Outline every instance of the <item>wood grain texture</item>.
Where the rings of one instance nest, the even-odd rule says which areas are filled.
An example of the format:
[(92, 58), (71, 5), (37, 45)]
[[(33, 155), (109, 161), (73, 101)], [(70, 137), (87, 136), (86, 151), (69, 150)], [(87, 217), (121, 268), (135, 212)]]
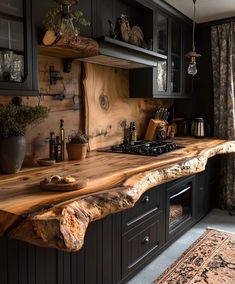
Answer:
[[(22, 97), (24, 104), (34, 106), (39, 104), (43, 106), (47, 106), (50, 110), (48, 118), (37, 124), (28, 127), (26, 135), (27, 147), (27, 151), (25, 161), (25, 165), (30, 165), (35, 164), (37, 159), (42, 158), (48, 158), (49, 154), (49, 147), (48, 143), (49, 139), (49, 132), (54, 131), (58, 136), (59, 130), (59, 125), (60, 119), (64, 119), (65, 123), (66, 137), (74, 131), (77, 131), (81, 126), (82, 117), (81, 106), (81, 92), (80, 88), (81, 76), (81, 63), (77, 61), (73, 61), (71, 73), (63, 73), (63, 60), (60, 58), (45, 56), (38, 56), (39, 63), (39, 84), (41, 96), (39, 97)], [(49, 66), (54, 66), (63, 78), (63, 82), (59, 81), (54, 85), (50, 85), (49, 70)], [(13, 98), (9, 96), (0, 96), (0, 103), (3, 104), (7, 103)], [(76, 110), (73, 109), (73, 96), (77, 96), (78, 106)], [(64, 100), (60, 100), (56, 95), (60, 95), (64, 91), (65, 96)]]
[(97, 42), (93, 39), (92, 38), (78, 37), (78, 39), (70, 41), (66, 43), (62, 41), (59, 41), (50, 46), (46, 46), (42, 45), (38, 46), (38, 51), (40, 55), (46, 55), (64, 58), (79, 58), (93, 56), (98, 55), (99, 46)]
[[(22, 97), (24, 103), (33, 106), (39, 104), (49, 107), (50, 111), (47, 119), (36, 125), (29, 127), (26, 135), (27, 147), (27, 154), (25, 160), (25, 165), (32, 166), (40, 158), (48, 158), (49, 152), (48, 139), (49, 141), (49, 132), (53, 131), (58, 134), (59, 126), (59, 120), (64, 118), (65, 124), (65, 135), (66, 137), (79, 129), (85, 130), (83, 126), (85, 120), (87, 132), (91, 135), (90, 143), (92, 149), (116, 143), (122, 140), (123, 134), (122, 122), (126, 120), (128, 124), (132, 119), (137, 121), (138, 134), (143, 136), (148, 122), (148, 118), (153, 117), (157, 107), (164, 106), (166, 107), (172, 104), (172, 100), (145, 99), (132, 99), (128, 98), (128, 71), (95, 65), (88, 63), (89, 69), (86, 70), (85, 86), (84, 90), (86, 98), (87, 106), (85, 110), (87, 114), (88, 121), (84, 114), (81, 84), (81, 63), (76, 60), (72, 62), (72, 69), (70, 73), (63, 73), (63, 59), (54, 56), (38, 55), (39, 77), (39, 90), (42, 97)], [(49, 69), (51, 65), (58, 71), (60, 76), (63, 77), (63, 81), (59, 80), (55, 85), (50, 85)], [(12, 98), (8, 96), (0, 96), (0, 103), (8, 103)], [(63, 92), (65, 96), (64, 100), (60, 100), (58, 96)], [(77, 104), (74, 109), (73, 99), (75, 95)], [(66, 159), (68, 153), (65, 151)], [(106, 98), (108, 98), (108, 107)]]
[(89, 144), (91, 150), (119, 143), (122, 141), (124, 128), (125, 125), (129, 126), (131, 121), (135, 121), (137, 128), (137, 137), (143, 137), (144, 135), (150, 118), (154, 117), (156, 109), (159, 107), (168, 107), (174, 102), (170, 99), (161, 100), (159, 99), (129, 99), (129, 93), (128, 70), (116, 69), (111, 67), (107, 67), (86, 63), (85, 63), (85, 77), (83, 81), (85, 101), (86, 125), (86, 134), (90, 135)]
[[(155, 186), (171, 180), (203, 171), (209, 158), (215, 155), (235, 152), (235, 141), (229, 141), (214, 139), (205, 139), (184, 138), (176, 140), (176, 143), (186, 147), (157, 157), (153, 157), (110, 153), (90, 152), (86, 160), (75, 162), (67, 162), (55, 165), (54, 167), (27, 169), (17, 174), (9, 176), (2, 175), (0, 179), (0, 233), (11, 238), (22, 240), (36, 245), (56, 248), (69, 251), (76, 251), (82, 247), (87, 226), (90, 222), (100, 219), (109, 214), (130, 208), (134, 205), (145, 191)], [(68, 174), (77, 178), (87, 179), (87, 185), (78, 191), (66, 192), (46, 192), (40, 189), (39, 182), (47, 176), (55, 173), (62, 175)]]

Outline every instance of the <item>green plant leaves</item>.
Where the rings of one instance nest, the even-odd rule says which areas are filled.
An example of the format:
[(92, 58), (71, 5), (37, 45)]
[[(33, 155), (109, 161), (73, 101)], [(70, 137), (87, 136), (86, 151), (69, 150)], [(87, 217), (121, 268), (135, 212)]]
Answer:
[(21, 136), (25, 135), (27, 128), (27, 126), (40, 121), (44, 119), (48, 116), (48, 111), (49, 111), (47, 107), (39, 106), (31, 107), (33, 106), (19, 106), (12, 104), (4, 104), (6, 105), (1, 104), (0, 107), (0, 138), (6, 138), (12, 136)]

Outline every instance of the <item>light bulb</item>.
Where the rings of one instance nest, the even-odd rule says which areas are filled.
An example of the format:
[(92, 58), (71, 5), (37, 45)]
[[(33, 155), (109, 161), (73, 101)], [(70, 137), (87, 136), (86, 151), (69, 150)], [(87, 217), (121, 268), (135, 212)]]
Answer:
[(196, 62), (190, 62), (188, 66), (187, 72), (188, 74), (193, 76), (197, 74)]

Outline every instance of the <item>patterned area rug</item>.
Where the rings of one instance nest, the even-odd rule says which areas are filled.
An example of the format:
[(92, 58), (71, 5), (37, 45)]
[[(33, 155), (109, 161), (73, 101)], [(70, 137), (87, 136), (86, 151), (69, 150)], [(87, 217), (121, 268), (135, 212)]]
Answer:
[(235, 284), (235, 234), (212, 229), (208, 229), (205, 233), (186, 250), (183, 255), (164, 272), (160, 275), (158, 279), (153, 282), (153, 284), (191, 284), (195, 283), (200, 284)]

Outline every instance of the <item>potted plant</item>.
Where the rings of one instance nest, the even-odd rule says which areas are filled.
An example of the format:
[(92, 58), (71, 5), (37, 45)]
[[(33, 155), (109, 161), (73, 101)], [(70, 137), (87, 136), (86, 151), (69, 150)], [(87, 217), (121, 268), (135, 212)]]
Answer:
[(79, 130), (76, 132), (75, 132), (68, 136), (68, 142), (66, 143), (66, 147), (68, 155), (69, 160), (78, 160), (85, 159), (86, 157), (88, 146), (88, 137), (83, 133)]
[(46, 31), (44, 35), (42, 40), (44, 45), (51, 45), (60, 41), (68, 44), (72, 40), (79, 40), (78, 36), (80, 32), (80, 26), (89, 26), (90, 22), (86, 21), (81, 10), (77, 9), (77, 6), (74, 10), (73, 6), (78, 3), (78, 0), (55, 0), (57, 7), (53, 7), (48, 10), (43, 21), (43, 24)]
[(7, 174), (14, 173), (18, 172), (21, 168), (25, 155), (26, 149), (26, 145), (25, 134), (28, 126), (32, 124), (40, 121), (48, 116), (48, 108), (41, 106), (28, 106), (22, 105), (22, 102), (20, 98), (13, 98), (12, 102), (8, 104), (0, 104), (0, 171)]

